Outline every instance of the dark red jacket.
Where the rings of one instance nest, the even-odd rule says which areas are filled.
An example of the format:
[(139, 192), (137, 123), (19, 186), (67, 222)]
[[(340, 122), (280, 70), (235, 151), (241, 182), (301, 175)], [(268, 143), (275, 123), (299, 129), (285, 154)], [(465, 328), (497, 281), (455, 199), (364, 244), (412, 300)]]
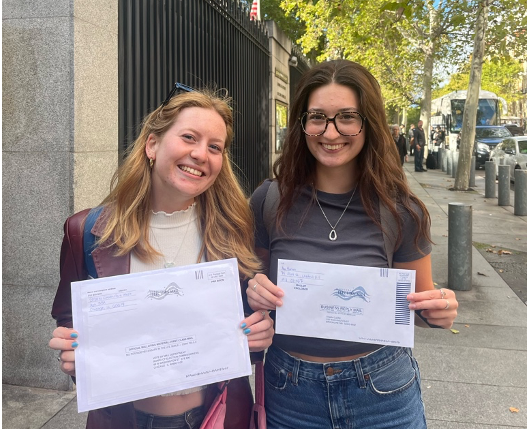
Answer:
[[(64, 227), (64, 235), (60, 258), (60, 281), (52, 309), (52, 317), (56, 320), (57, 325), (72, 328), (71, 282), (79, 281), (87, 279), (88, 275), (84, 262), (83, 237), (83, 224), (90, 209), (86, 209), (72, 216), (66, 220)], [(253, 401), (250, 385), (247, 376), (230, 381), (227, 390), (227, 409), (225, 423), (225, 429), (247, 429)], [(88, 413), (87, 429), (136, 429), (134, 408), (131, 402), (92, 411)], [(106, 277), (124, 274), (128, 274), (130, 269), (130, 255), (115, 256), (116, 246), (107, 246), (103, 243), (92, 252), (94, 263), (99, 277)], [(108, 209), (105, 208), (94, 225), (91, 232), (99, 238), (107, 222)], [(207, 389), (205, 403), (206, 410), (213, 400), (217, 391), (216, 385), (212, 385)]]

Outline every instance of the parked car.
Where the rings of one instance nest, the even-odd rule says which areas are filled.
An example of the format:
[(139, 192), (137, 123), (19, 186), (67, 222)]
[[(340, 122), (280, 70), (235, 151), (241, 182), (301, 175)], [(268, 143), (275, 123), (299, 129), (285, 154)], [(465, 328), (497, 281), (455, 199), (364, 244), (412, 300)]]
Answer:
[(506, 128), (502, 126), (488, 126), (476, 126), (474, 150), (476, 157), (476, 169), (478, 169), (485, 165), (485, 162), (489, 160), (490, 151), (492, 150), (507, 137), (512, 137), (512, 133)]
[(506, 138), (491, 151), (490, 160), (495, 162), (498, 166), (500, 163), (500, 158), (504, 158), (504, 164), (511, 166), (511, 180), (514, 181), (514, 169), (522, 169), (527, 170), (527, 136), (516, 136), (514, 137)]
[(518, 125), (514, 124), (504, 124), (503, 126), (509, 130), (513, 135), (514, 136), (523, 136), (524, 134), (523, 128)]

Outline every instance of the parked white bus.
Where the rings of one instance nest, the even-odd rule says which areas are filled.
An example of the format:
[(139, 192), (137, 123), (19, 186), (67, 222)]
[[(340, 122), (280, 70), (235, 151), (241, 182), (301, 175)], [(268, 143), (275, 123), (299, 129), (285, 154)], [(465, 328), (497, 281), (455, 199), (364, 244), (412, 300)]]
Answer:
[[(431, 105), (431, 125), (435, 128), (438, 124), (446, 131), (446, 145), (455, 151), (457, 146), (456, 142), (459, 134), (462, 128), (464, 110), (467, 94), (467, 90), (459, 90), (447, 94), (441, 97), (432, 100)], [(476, 125), (501, 125), (500, 118), (502, 114), (507, 114), (507, 104), (505, 100), (494, 93), (489, 91), (480, 90), (479, 97)]]

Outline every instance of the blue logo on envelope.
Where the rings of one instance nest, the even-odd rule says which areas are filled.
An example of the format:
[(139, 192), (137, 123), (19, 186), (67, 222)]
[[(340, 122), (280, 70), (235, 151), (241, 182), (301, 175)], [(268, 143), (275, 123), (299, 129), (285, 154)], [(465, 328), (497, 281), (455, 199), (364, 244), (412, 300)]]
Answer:
[(159, 300), (163, 299), (167, 296), (171, 295), (182, 296), (184, 295), (181, 287), (174, 282), (172, 282), (163, 290), (149, 290), (146, 297), (147, 298)]
[(370, 296), (363, 287), (359, 286), (352, 290), (336, 288), (332, 294), (332, 295), (344, 300), (348, 301), (354, 298), (360, 298), (366, 302), (370, 302)]

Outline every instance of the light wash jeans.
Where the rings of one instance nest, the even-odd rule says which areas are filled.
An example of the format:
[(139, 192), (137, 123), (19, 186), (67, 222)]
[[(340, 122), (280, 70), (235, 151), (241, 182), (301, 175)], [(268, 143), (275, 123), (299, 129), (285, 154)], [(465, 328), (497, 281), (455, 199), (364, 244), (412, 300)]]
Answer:
[(427, 427), (421, 394), (419, 369), (410, 349), (395, 347), (384, 347), (357, 360), (323, 364), (304, 361), (293, 357), (277, 347), (272, 346), (267, 353), (265, 361), (265, 404), (268, 429), (363, 429), (397, 428), (404, 429), (423, 429)]

